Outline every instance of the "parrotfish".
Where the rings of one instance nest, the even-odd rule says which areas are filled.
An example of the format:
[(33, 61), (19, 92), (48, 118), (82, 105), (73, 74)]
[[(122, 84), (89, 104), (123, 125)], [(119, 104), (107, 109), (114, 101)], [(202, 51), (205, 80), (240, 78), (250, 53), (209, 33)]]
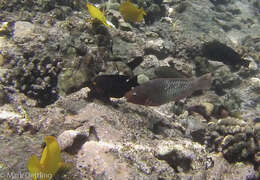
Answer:
[(97, 98), (102, 100), (106, 102), (107, 102), (111, 101), (108, 99), (111, 97), (119, 98), (123, 97), (125, 93), (129, 91), (133, 87), (137, 86), (138, 85), (136, 76), (131, 78), (129, 76), (121, 75), (99, 75), (101, 76), (97, 76), (93, 82), (90, 88), (91, 90), (89, 96), (90, 100), (92, 98)]
[(216, 40), (209, 42), (203, 44), (202, 49), (202, 55), (213, 61), (218, 61), (222, 62), (227, 65), (234, 66), (232, 67), (235, 71), (235, 69), (239, 69), (241, 66), (248, 67), (250, 62), (250, 61), (244, 59), (234, 50), (230, 47)]
[(211, 74), (209, 73), (197, 78), (160, 78), (152, 80), (149, 81), (134, 88), (125, 94), (127, 101), (136, 104), (148, 106), (158, 106), (167, 103), (171, 101), (177, 101), (183, 98), (190, 96), (194, 91), (198, 90), (209, 89), (211, 86)]

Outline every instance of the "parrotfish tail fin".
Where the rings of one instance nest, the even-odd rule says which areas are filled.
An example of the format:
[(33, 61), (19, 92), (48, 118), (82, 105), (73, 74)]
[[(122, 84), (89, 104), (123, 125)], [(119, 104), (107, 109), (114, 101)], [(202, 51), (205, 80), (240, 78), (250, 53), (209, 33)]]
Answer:
[(199, 77), (195, 80), (195, 88), (198, 90), (203, 89), (201, 90), (205, 89), (209, 89), (211, 86), (212, 81), (212, 77), (211, 73), (206, 73), (208, 74), (205, 74)]

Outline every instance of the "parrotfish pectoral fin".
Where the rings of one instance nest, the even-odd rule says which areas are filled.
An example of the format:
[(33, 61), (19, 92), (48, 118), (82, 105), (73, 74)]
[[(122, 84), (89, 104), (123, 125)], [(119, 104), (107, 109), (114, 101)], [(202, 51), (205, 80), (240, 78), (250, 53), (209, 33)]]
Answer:
[(29, 159), (27, 163), (27, 168), (29, 171), (31, 175), (33, 180), (37, 180), (37, 174), (41, 172), (41, 167), (39, 159), (34, 155), (32, 155)]

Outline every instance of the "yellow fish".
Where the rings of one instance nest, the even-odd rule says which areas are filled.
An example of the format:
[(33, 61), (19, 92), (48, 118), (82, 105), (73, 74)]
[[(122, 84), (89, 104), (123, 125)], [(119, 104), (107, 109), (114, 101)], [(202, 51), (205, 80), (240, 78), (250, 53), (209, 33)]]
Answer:
[(46, 136), (44, 139), (46, 146), (43, 151), (42, 154), (40, 162), (39, 159), (34, 155), (32, 155), (29, 159), (27, 163), (27, 168), (32, 176), (32, 180), (36, 180), (39, 178), (42, 180), (48, 180), (52, 179), (58, 170), (65, 164), (61, 157), (61, 153), (59, 145), (55, 137), (51, 136)]
[(110, 27), (110, 26), (107, 22), (106, 18), (104, 14), (105, 13), (101, 11), (97, 8), (89, 3), (87, 3), (87, 7), (90, 15), (91, 17), (98, 20), (104, 24), (105, 26)]
[(146, 14), (143, 8), (137, 8), (134, 4), (129, 1), (127, 1), (122, 3), (121, 2), (120, 8), (120, 12), (123, 17), (125, 21), (130, 22), (140, 22), (142, 21), (144, 17), (142, 16), (146, 15)]

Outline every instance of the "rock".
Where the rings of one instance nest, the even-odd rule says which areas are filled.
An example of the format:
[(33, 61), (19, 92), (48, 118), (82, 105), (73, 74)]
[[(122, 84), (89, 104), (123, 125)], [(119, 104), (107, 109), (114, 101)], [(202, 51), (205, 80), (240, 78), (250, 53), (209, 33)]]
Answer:
[(8, 30), (9, 23), (7, 22), (2, 22), (0, 26), (0, 36), (3, 35), (8, 35), (9, 33), (9, 28)]
[(133, 73), (137, 75), (140, 74), (145, 74), (149, 79), (153, 79), (156, 76), (154, 70), (156, 68), (160, 66), (159, 61), (156, 56), (152, 55), (146, 55), (148, 56), (144, 56), (144, 60), (143, 61), (139, 66), (135, 68), (133, 72), (135, 72)]
[(4, 36), (2, 38), (0, 35), (0, 48), (2, 56), (4, 56), (8, 50), (9, 48), (9, 51), (11, 47), (13, 50), (16, 49), (16, 45), (14, 43)]
[[(142, 39), (137, 39), (142, 42), (139, 42), (141, 43), (133, 42), (128, 42), (124, 36), (122, 37), (120, 37), (116, 36), (118, 37), (113, 37), (113, 44), (112, 48), (113, 54), (115, 57), (132, 57), (143, 56), (144, 54), (143, 48)], [(133, 37), (133, 34), (130, 36)], [(127, 39), (129, 39), (128, 37)]]
[(129, 167), (127, 163), (120, 161), (111, 151), (111, 149), (117, 149), (115, 145), (111, 144), (107, 144), (103, 142), (97, 142), (91, 141), (85, 143), (80, 150), (78, 154), (77, 159), (76, 167), (80, 170), (83, 175), (84, 179), (90, 177), (86, 173), (86, 169), (88, 169), (90, 174), (96, 179), (98, 178), (107, 179), (132, 179), (133, 177), (133, 170)]
[(250, 79), (251, 89), (258, 94), (260, 94), (260, 79), (258, 78), (252, 78)]
[(167, 66), (160, 66), (156, 68), (155, 67), (154, 72), (156, 76), (156, 78), (186, 78), (187, 76), (186, 74), (182, 73), (183, 72), (177, 70), (176, 68)]
[(78, 90), (84, 87), (88, 81), (90, 81), (94, 76), (97, 69), (96, 69), (98, 65), (96, 64), (91, 68), (89, 68), (89, 65), (93, 63), (93, 61), (94, 61), (92, 56), (89, 55), (81, 59), (81, 61), (78, 67), (72, 68), (68, 68), (59, 74), (58, 79), (58, 85), (59, 93), (60, 95), (64, 95), (69, 94)]
[(212, 138), (206, 137), (206, 139), (211, 141), (210, 143), (208, 140), (208, 145), (214, 147), (223, 153), (224, 157), (230, 162), (235, 162), (244, 160), (249, 158), (256, 152), (257, 148), (254, 137), (252, 138), (254, 133), (253, 128), (249, 126), (246, 122), (238, 119), (232, 118), (227, 118), (223, 119), (220, 119), (217, 123), (213, 123), (209, 126), (209, 130), (208, 132)]
[(228, 117), (230, 118), (219, 119), (217, 123), (220, 125), (229, 126), (237, 126), (235, 125), (241, 126), (241, 127), (246, 125), (246, 122), (240, 119), (234, 118)]
[(147, 75), (141, 74), (137, 76), (137, 80), (138, 84), (142, 84), (148, 81), (149, 81), (149, 77), (145, 76)]
[(67, 69), (64, 71), (59, 75), (58, 82), (59, 93), (62, 95), (65, 95), (71, 93), (76, 90), (78, 90), (84, 86), (84, 85), (88, 80), (87, 72), (85, 70), (81, 71), (79, 70), (75, 72), (73, 69)]
[(239, 76), (238, 76), (231, 72), (230, 71), (220, 70), (221, 71), (217, 71), (214, 75), (214, 77), (216, 77), (213, 81), (212, 85), (215, 90), (215, 91), (218, 95), (222, 95), (226, 93), (226, 90), (231, 88), (233, 87), (237, 87), (241, 82), (241, 78), (240, 80)]
[(251, 77), (255, 75), (256, 74), (258, 69), (258, 65), (256, 61), (254, 61), (258, 59), (256, 58), (255, 58), (249, 56), (249, 57), (242, 58), (249, 63), (248, 67), (245, 67), (241, 68), (241, 69), (238, 73), (239, 76), (245, 78)]
[(224, 109), (228, 111), (231, 115), (235, 117), (239, 117), (239, 114), (241, 106), (242, 100), (239, 94), (240, 93), (238, 93), (234, 91), (230, 91), (232, 92), (227, 93), (224, 97), (223, 103)]
[(163, 160), (164, 160), (170, 164), (177, 172), (188, 172), (191, 167), (192, 157), (193, 159), (194, 155), (193, 152), (186, 150), (184, 153), (184, 149), (179, 149), (175, 147), (176, 148), (172, 148), (168, 153), (160, 154), (159, 155), (158, 159)]
[(4, 105), (4, 104), (8, 103), (8, 97), (2, 86), (0, 86), (0, 106)]
[(255, 124), (254, 127), (255, 132), (257, 137), (260, 138), (260, 122), (259, 122)]
[(131, 25), (128, 23), (123, 21), (119, 21), (119, 26), (121, 30), (126, 31), (131, 31)]
[(163, 3), (169, 4), (173, 4), (174, 2), (174, 0), (163, 0)]
[(254, 3), (254, 6), (259, 9), (260, 9), (260, 2), (256, 0)]
[(196, 66), (196, 72), (199, 76), (206, 73), (212, 72), (211, 70), (213, 69), (210, 67), (210, 63), (208, 62), (207, 58), (199, 56), (198, 56), (194, 59)]
[[(203, 152), (203, 146), (202, 146), (197, 143), (192, 143), (192, 145), (188, 142), (184, 140), (183, 141), (182, 143), (178, 144), (172, 141), (166, 141), (165, 140), (158, 142), (158, 144), (156, 150), (157, 155), (159, 160), (163, 160), (167, 162), (176, 172), (180, 172), (182, 173), (187, 172), (191, 169), (196, 168), (194, 169), (202, 170), (201, 164), (196, 163), (194, 158), (198, 157), (197, 151)], [(203, 160), (203, 154), (199, 155)]]
[[(146, 10), (147, 15), (144, 18), (146, 23), (151, 24), (155, 21), (160, 19), (165, 13), (164, 11), (165, 11), (163, 7), (162, 8), (161, 3), (164, 1), (159, 1), (155, 3), (148, 2), (150, 1), (148, 0), (149, 1), (145, 3), (148, 5), (148, 6)], [(142, 2), (141, 0), (140, 3)]]
[(61, 134), (58, 136), (57, 140), (59, 144), (61, 150), (64, 150), (72, 154), (76, 154), (77, 150), (78, 151), (88, 138), (88, 135), (82, 132), (77, 131), (73, 130), (68, 130), (66, 131), (65, 131)]
[(213, 161), (213, 167), (209, 168), (207, 172), (206, 179), (209, 179), (209, 177), (213, 179), (220, 179), (220, 176), (222, 180), (228, 180), (247, 179), (257, 179), (258, 175), (259, 174), (255, 171), (253, 166), (249, 164), (245, 164), (238, 162), (239, 163), (230, 164), (224, 159), (223, 158), (221, 154), (212, 154), (207, 157)]
[(254, 72), (255, 71), (258, 69), (258, 66), (256, 62), (252, 59), (249, 60), (251, 60), (248, 67), (249, 69), (250, 70)]
[(4, 65), (6, 60), (5, 59), (3, 55), (1, 53), (0, 56), (0, 67)]
[(209, 117), (211, 115), (214, 109), (214, 105), (210, 103), (206, 102), (200, 104), (205, 108), (206, 115), (207, 114)]
[(15, 41), (19, 42), (23, 43), (21, 42), (26, 42), (31, 40), (37, 35), (34, 32), (34, 25), (32, 23), (24, 21), (17, 21), (14, 25), (14, 27), (13, 31), (14, 35), (13, 36)]
[(224, 148), (228, 146), (229, 144), (230, 146), (230, 143), (234, 140), (234, 136), (230, 135), (226, 135), (228, 136), (225, 136), (221, 144), (222, 147)]
[(132, 71), (128, 65), (123, 62), (115, 62), (116, 68), (117, 66), (117, 71), (123, 74), (124, 75), (128, 75), (126, 76), (132, 77), (133, 75)]
[(162, 59), (167, 57), (168, 54), (167, 53), (169, 52), (169, 48), (166, 46), (166, 42), (162, 39), (161, 38), (157, 38), (157, 39), (150, 40), (146, 42), (145, 48), (144, 51), (145, 49), (145, 54), (148, 55), (155, 55), (158, 59)]
[[(65, 117), (65, 124), (74, 124), (79, 127), (76, 131), (84, 132), (89, 131), (91, 126), (94, 126), (95, 128), (97, 138), (102, 141), (106, 141), (110, 142), (117, 141), (121, 138), (122, 134), (120, 131), (115, 128), (111, 126), (108, 122), (113, 121), (119, 121), (119, 119), (118, 112), (112, 110), (108, 107), (103, 105), (101, 105), (94, 103), (88, 103), (88, 104), (79, 110), (77, 111), (76, 115), (72, 116), (70, 115)], [(113, 116), (106, 116), (109, 114), (113, 114)], [(118, 123), (120, 122), (116, 122), (116, 124)]]
[(112, 3), (112, 0), (110, 4), (108, 1), (107, 5), (107, 8), (110, 9), (116, 10), (119, 11), (120, 7), (120, 5), (117, 1), (113, 1)]
[(260, 165), (260, 152), (257, 152), (254, 157), (255, 162), (259, 165)]
[(57, 99), (57, 89), (56, 85), (57, 81), (57, 75), (60, 70), (57, 62), (61, 59), (55, 58), (51, 59), (50, 55), (40, 53), (35, 55), (34, 52), (26, 52), (24, 49), (24, 57), (18, 60), (16, 59), (11, 59), (18, 65), (14, 65), (15, 67), (5, 75), (5, 82), (8, 84), (12, 83), (15, 88), (19, 90), (25, 94), (29, 97), (37, 100), (37, 105), (42, 107), (52, 103)]
[(99, 75), (110, 75), (115, 74), (113, 75), (117, 74), (124, 75), (131, 77), (133, 76), (133, 74), (132, 70), (128, 65), (126, 62), (126, 60), (119, 58), (121, 60), (113, 61), (114, 60), (107, 62), (106, 63), (106, 69), (105, 67), (104, 71), (100, 72)]
[(27, 131), (29, 131), (34, 132), (35, 130), (30, 120), (26, 115), (26, 111), (25, 114), (22, 114), (11, 111), (3, 111), (3, 109), (0, 113), (0, 123), (1, 127), (4, 131), (6, 133), (22, 134)]
[(187, 112), (184, 106), (186, 105), (184, 103), (180, 101), (181, 102), (175, 103), (174, 104), (172, 107), (172, 112), (178, 116), (179, 116), (180, 119), (186, 119), (188, 116), (188, 110)]
[(188, 75), (190, 77), (194, 76), (195, 72), (195, 65), (192, 63), (190, 63), (184, 60), (185, 59), (173, 58), (167, 58), (164, 60), (167, 60), (169, 65), (173, 67), (180, 72), (182, 72), (184, 74)]
[(157, 56), (151, 55), (147, 55), (149, 56), (145, 56), (143, 62), (139, 65), (142, 66), (144, 68), (148, 68), (157, 67), (159, 66), (159, 62), (157, 58), (155, 57)]
[(195, 114), (190, 115), (186, 118), (181, 120), (182, 125), (185, 127), (186, 127), (186, 134), (191, 136), (193, 139), (193, 140), (202, 144), (204, 143), (204, 141), (206, 130), (206, 126), (205, 119), (197, 113), (193, 113)]
[(41, 9), (43, 12), (47, 12), (55, 8), (55, 6), (56, 0), (44, 0), (39, 2), (41, 3), (39, 4), (41, 8)]

